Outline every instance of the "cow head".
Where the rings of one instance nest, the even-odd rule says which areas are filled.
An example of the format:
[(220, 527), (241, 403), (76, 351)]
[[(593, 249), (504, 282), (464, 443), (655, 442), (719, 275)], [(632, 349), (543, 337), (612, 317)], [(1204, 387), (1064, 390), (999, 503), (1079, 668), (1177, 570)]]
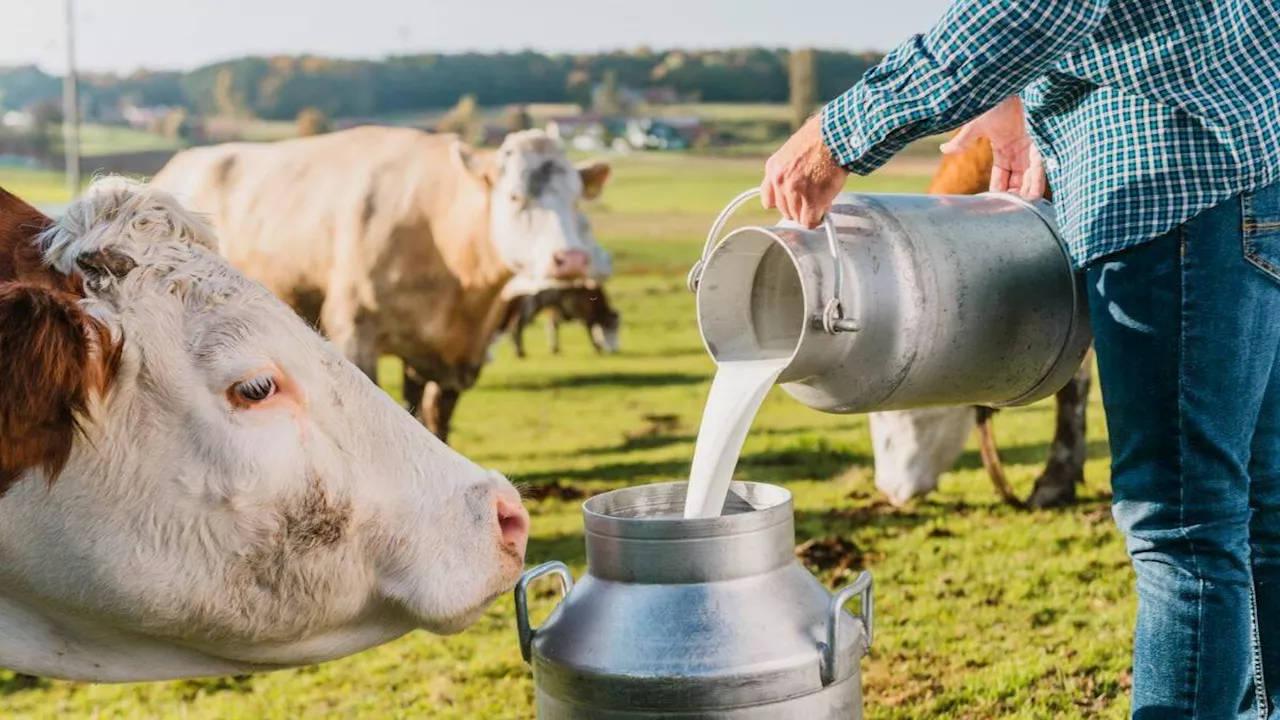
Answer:
[(101, 680), (147, 680), (300, 665), (339, 657), (390, 640), (416, 627), (451, 634), (473, 622), (493, 598), (509, 590), (522, 568), (528, 517), (507, 480), (468, 461), (436, 439), (282, 303), (217, 257), (209, 227), (159, 190), (114, 177), (96, 182), (56, 225), (8, 194), (0, 194), (1, 219), (0, 256), (0, 557), (0, 665), (40, 675)]
[(951, 468), (962, 455), (968, 438), (975, 425), (976, 412), (971, 405), (870, 413), (869, 420), (874, 452), (875, 484), (893, 505), (902, 505), (915, 498), (927, 495), (937, 489), (940, 476)]
[(575, 280), (590, 276), (593, 255), (598, 251), (594, 239), (580, 231), (579, 199), (594, 199), (600, 195), (610, 173), (610, 166), (603, 161), (576, 167), (570, 163), (560, 142), (538, 129), (509, 134), (496, 153), (479, 154), (459, 141), (453, 146), (458, 159), (470, 172), (484, 183), (490, 194), (490, 232), (495, 249), (511, 271), (534, 282)]
[(621, 352), (620, 333), (621, 316), (608, 302), (603, 286), (587, 289), (588, 295), (587, 299), (588, 307), (586, 317), (594, 345), (599, 352), (606, 354), (613, 354)]

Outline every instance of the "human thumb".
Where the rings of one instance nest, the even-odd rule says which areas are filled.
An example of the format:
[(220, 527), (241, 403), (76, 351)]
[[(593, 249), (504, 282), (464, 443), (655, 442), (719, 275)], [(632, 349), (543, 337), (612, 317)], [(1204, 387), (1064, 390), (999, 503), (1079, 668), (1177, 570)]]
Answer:
[(974, 123), (968, 123), (961, 128), (954, 136), (940, 146), (940, 151), (944, 154), (950, 155), (962, 153), (972, 147), (981, 136)]

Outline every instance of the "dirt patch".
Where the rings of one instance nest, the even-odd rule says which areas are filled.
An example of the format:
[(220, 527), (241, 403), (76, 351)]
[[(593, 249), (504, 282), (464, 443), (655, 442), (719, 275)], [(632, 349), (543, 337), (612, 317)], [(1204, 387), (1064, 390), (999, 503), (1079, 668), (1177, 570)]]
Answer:
[(645, 414), (641, 419), (645, 421), (645, 425), (639, 429), (631, 431), (625, 434), (625, 438), (629, 441), (633, 441), (646, 438), (676, 434), (681, 429), (681, 417), (676, 414)]
[(527, 501), (544, 501), (550, 499), (565, 501), (573, 501), (588, 498), (589, 494), (580, 488), (557, 481), (558, 482), (533, 485), (523, 485), (518, 487), (522, 498)]
[(841, 583), (875, 559), (875, 555), (866, 551), (849, 539), (833, 536), (825, 536), (811, 539), (795, 547), (795, 555), (810, 571), (815, 573), (830, 572), (832, 586)]
[(867, 504), (859, 507), (851, 508), (835, 508), (828, 513), (834, 518), (860, 523), (869, 523), (875, 518), (889, 516), (913, 517), (917, 515), (910, 510), (897, 507), (883, 498), (876, 498)]
[(628, 450), (645, 449), (663, 446), (680, 437), (679, 433), (682, 427), (681, 416), (674, 414), (647, 414), (640, 417), (645, 423), (640, 428), (626, 432), (623, 437), (623, 447)]

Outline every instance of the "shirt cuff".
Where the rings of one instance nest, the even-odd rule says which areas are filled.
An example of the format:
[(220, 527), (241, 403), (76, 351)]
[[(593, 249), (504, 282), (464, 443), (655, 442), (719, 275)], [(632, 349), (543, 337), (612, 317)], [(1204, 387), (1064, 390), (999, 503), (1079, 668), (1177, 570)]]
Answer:
[(865, 113), (870, 105), (866, 98), (866, 88), (860, 81), (852, 88), (823, 107), (821, 119), (822, 135), (824, 143), (838, 164), (852, 173), (866, 176), (886, 163), (895, 155), (892, 149), (874, 146), (868, 143), (864, 129), (866, 122)]

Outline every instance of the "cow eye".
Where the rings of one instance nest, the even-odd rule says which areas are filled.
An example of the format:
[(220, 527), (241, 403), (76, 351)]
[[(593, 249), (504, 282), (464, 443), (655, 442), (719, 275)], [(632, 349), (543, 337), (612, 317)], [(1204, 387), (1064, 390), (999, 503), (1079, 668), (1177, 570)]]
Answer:
[(242, 406), (249, 406), (263, 402), (278, 394), (278, 385), (276, 379), (271, 375), (260, 375), (237, 383), (230, 388), (230, 393), (235, 404)]

